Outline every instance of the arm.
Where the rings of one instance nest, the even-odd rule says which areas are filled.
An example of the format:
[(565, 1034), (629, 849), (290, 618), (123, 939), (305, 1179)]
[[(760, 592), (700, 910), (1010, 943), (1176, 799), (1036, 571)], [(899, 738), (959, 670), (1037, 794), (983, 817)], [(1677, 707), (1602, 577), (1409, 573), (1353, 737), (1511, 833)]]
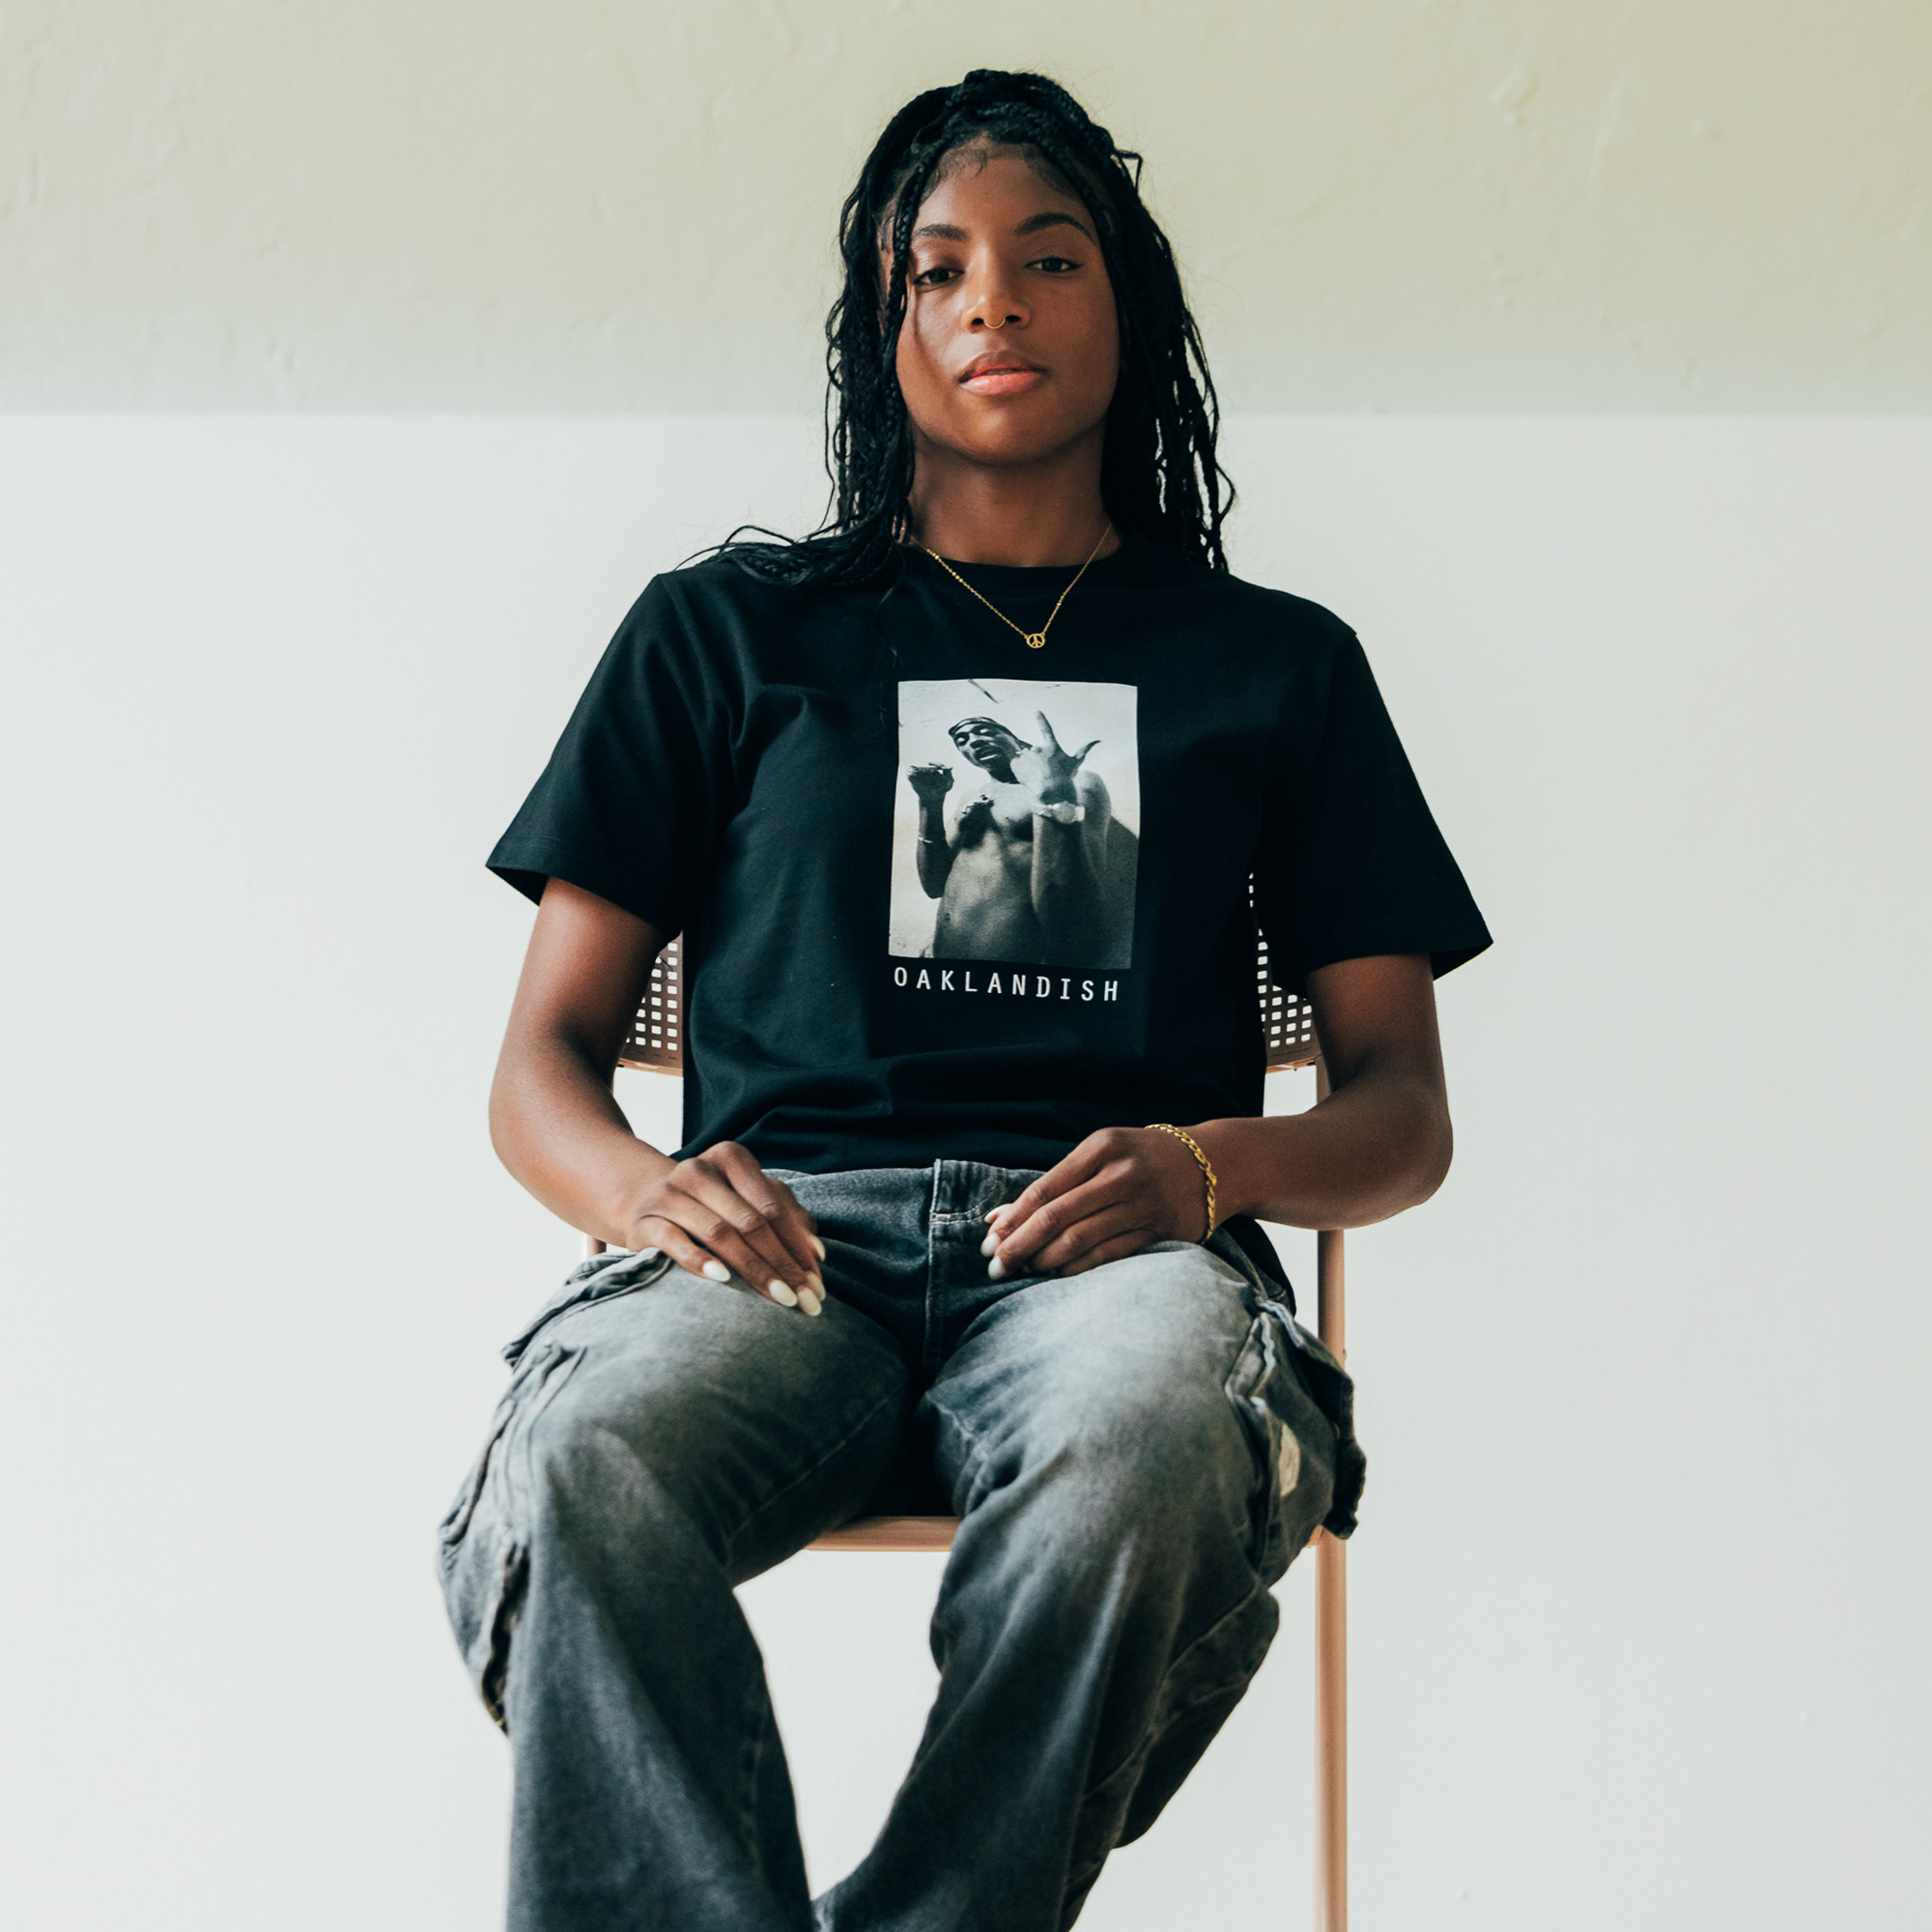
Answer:
[(943, 895), (954, 857), (945, 822), (945, 798), (952, 783), (952, 768), (939, 765), (914, 766), (908, 777), (919, 802), (917, 867), (921, 884), (927, 896), (936, 899)]
[(1102, 886), (1105, 847), (1111, 820), (1111, 801), (1103, 780), (1083, 770), (1065, 784), (1053, 787), (1039, 801), (1046, 806), (1064, 799), (1082, 808), (1082, 819), (1065, 824), (1042, 812), (1034, 818), (1031, 885), (1033, 906), (1048, 941), (1049, 957), (1078, 959), (1103, 918)]
[[(1218, 1220), (1239, 1212), (1292, 1226), (1333, 1229), (1372, 1225), (1430, 1198), (1449, 1170), (1452, 1143), (1429, 961), (1420, 954), (1342, 961), (1310, 975), (1309, 988), (1330, 1078), (1330, 1096), (1302, 1115), (1183, 1122), (1216, 1170)], [(1201, 1239), (1205, 1222), (1203, 1177), (1185, 1147), (1152, 1128), (1111, 1128), (1092, 1136), (993, 1218), (994, 1261), (1003, 1275), (1040, 1268), (1075, 1274), (1161, 1239)]]
[(1309, 975), (1309, 993), (1329, 1076), (1330, 1095), (1308, 1113), (1285, 1117), (1209, 1122), (1193, 1130), (1221, 1180), (1217, 1209), (1309, 1229), (1347, 1229), (1382, 1221), (1431, 1198), (1449, 1172), (1453, 1144), (1429, 960), (1421, 954), (1344, 961)]
[[(1033, 828), (1032, 902), (1047, 941), (1050, 959), (1079, 949), (1102, 918), (1101, 880), (1112, 806), (1104, 781), (1082, 766), (1099, 740), (1091, 740), (1075, 753), (1065, 751), (1044, 712), (1036, 712), (1035, 742), (1012, 759), (1013, 777), (1031, 791), (1037, 805)], [(1075, 822), (1062, 822), (1051, 815), (1053, 808), (1079, 808), (1084, 815)]]
[(616, 1247), (659, 1247), (692, 1273), (724, 1280), (733, 1271), (775, 1300), (790, 1299), (814, 1314), (824, 1292), (816, 1270), (823, 1256), (810, 1215), (736, 1144), (724, 1143), (678, 1163), (634, 1136), (611, 1090), (617, 1055), (665, 938), (643, 921), (581, 889), (552, 878), (543, 895), (493, 1085), (489, 1111), (493, 1144), (509, 1172), (536, 1198), (570, 1224)]

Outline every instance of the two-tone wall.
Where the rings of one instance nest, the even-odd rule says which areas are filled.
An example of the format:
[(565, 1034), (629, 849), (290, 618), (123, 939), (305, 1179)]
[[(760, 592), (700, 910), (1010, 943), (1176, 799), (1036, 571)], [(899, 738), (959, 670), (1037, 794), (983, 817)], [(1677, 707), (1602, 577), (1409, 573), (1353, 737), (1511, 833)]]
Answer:
[(1923, 412), (1932, 402), (1931, 9), (1909, 0), (1271, 0), (1192, 6), (1149, 0), (344, 0), (287, 6), (261, 0), (13, 0), (0, 33), (0, 408), (814, 412), (835, 212), (876, 130), (907, 97), (979, 66), (1043, 69), (1064, 79), (1147, 165), (1148, 188), (1180, 246), (1231, 407), (1270, 412)]
[[(1051, 68), (1136, 145), (1182, 250), (1231, 404), (1239, 569), (1328, 603), (1355, 624), (1499, 944), (1440, 990), (1461, 1151), (1434, 1204), (1351, 1240), (1351, 1350), (1373, 1475), (1352, 1562), (1356, 1925), (1431, 1932), (1889, 1932), (1926, 1922), (1923, 1472), (1932, 1325), (1924, 1310), (1927, 544), (1932, 487), (1925, 198), (1930, 16), (1918, 5), (1398, 4), (943, 10), (932, 5), (24, 5), (0, 22), (0, 813), (13, 848), (4, 993), (7, 1564), (0, 1868), (21, 1932), (485, 1931), (499, 1920), (506, 1763), (441, 1627), (431, 1535), (502, 1385), (494, 1349), (549, 1291), (575, 1242), (493, 1164), (481, 1106), (529, 914), (480, 864), (643, 579), (746, 518), (796, 526), (819, 501), (812, 378), (831, 215), (864, 141), (905, 93), (980, 62)], [(807, 1556), (751, 1586), (819, 1881), (861, 1855), (918, 1735), (933, 1559)], [(1162, 1825), (1109, 1867), (1081, 1922), (1101, 1932), (1307, 1923), (1309, 1578), (1293, 1571), (1277, 1655)], [(620, 1092), (647, 1137), (675, 1138), (671, 1084), (627, 1074)]]

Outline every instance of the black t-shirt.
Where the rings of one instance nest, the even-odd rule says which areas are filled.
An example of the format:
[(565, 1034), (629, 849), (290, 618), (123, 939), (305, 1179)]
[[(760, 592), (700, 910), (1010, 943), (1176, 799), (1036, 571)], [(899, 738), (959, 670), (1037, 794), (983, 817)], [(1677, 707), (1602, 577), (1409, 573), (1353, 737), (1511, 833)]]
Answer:
[[(735, 1139), (767, 1165), (813, 1172), (962, 1159), (1043, 1169), (1097, 1127), (1260, 1114), (1264, 1045), (1256, 997), (1256, 915), (1281, 984), (1299, 991), (1310, 970), (1354, 956), (1423, 952), (1444, 973), (1489, 945), (1486, 928), (1416, 784), (1353, 633), (1320, 606), (1207, 571), (1162, 546), (1134, 540), (1090, 566), (1037, 650), (917, 551), (887, 586), (804, 590), (773, 584), (722, 557), (654, 579), (618, 631), (530, 796), (489, 861), (532, 898), (555, 875), (684, 938), (689, 992), (683, 1152)], [(1027, 630), (1043, 622), (1073, 571), (960, 565), (962, 575)]]

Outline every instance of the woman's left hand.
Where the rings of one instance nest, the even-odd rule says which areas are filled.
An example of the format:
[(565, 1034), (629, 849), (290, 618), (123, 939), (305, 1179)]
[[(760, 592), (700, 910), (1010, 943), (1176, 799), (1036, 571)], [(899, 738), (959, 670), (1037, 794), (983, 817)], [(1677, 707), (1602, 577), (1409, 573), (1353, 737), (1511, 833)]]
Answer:
[(991, 1211), (985, 1246), (992, 1278), (1049, 1273), (1071, 1277), (1162, 1241), (1204, 1239), (1207, 1212), (1203, 1172), (1183, 1143), (1159, 1129), (1114, 1127), (1094, 1132), (1011, 1202)]

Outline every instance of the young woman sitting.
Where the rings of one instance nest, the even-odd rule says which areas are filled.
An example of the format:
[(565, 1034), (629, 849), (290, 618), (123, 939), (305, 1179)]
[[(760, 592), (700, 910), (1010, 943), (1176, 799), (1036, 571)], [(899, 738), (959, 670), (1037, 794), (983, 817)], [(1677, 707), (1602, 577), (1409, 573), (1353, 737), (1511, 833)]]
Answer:
[[(1112, 1848), (1147, 1830), (1242, 1694), (1277, 1626), (1270, 1587), (1319, 1524), (1347, 1535), (1363, 1479), (1345, 1375), (1304, 1330), (1258, 1219), (1311, 1229), (1377, 1222), (1428, 1198), (1451, 1160), (1431, 981), (1489, 938), (1417, 788), (1353, 634), (1323, 609), (1229, 574), (1213, 392), (1168, 243), (1138, 196), (1137, 164), (1057, 86), (1032, 75), (977, 72), (895, 116), (843, 210), (844, 287), (830, 320), (835, 501), (827, 526), (803, 542), (741, 542), (651, 582), (624, 623), (491, 866), (540, 903), (492, 1098), (496, 1147), (537, 1199), (617, 1252), (582, 1266), (509, 1352), (517, 1370), (484, 1455), (443, 1528), (444, 1577), (459, 1642), (515, 1759), (510, 1923), (525, 1932), (1054, 1931), (1070, 1923)], [(813, 1904), (760, 1660), (733, 1588), (855, 1515), (896, 1507), (960, 1517), (931, 1633), (941, 1686), (923, 1742), (871, 1855)], [(632, 1135), (611, 1074), (659, 950), (679, 933), (690, 988), (682, 1149), (661, 1152)], [(1333, 1092), (1308, 1114), (1264, 1119), (1257, 925), (1281, 983), (1312, 1000)]]

